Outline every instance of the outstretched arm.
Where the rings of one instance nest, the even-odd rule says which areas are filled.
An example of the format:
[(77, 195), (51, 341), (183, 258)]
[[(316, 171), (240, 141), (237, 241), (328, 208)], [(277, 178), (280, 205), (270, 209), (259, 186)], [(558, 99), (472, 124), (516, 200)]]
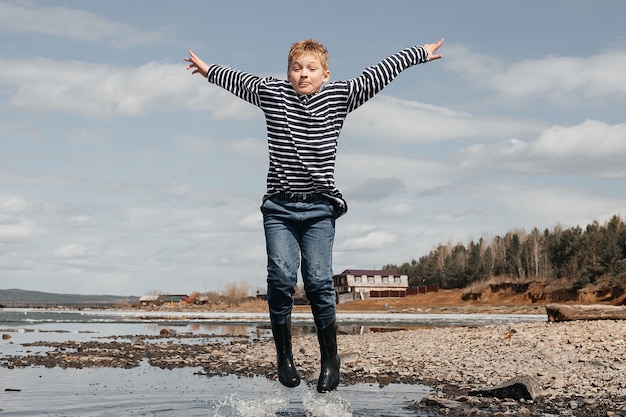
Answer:
[(429, 55), (429, 60), (433, 60), (442, 58), (442, 54), (435, 54), (439, 47), (444, 43), (444, 39), (442, 38), (439, 42), (432, 44), (424, 44), (423, 47), (427, 52)]
[(185, 57), (184, 60), (189, 63), (187, 70), (193, 69), (192, 74), (200, 73), (203, 77), (207, 77), (208, 71), (209, 66), (202, 60), (198, 57), (190, 50), (189, 53), (189, 57)]
[(350, 92), (347, 98), (348, 108), (348, 112), (351, 112), (366, 102), (379, 92), (395, 79), (400, 73), (411, 66), (442, 58), (442, 55), (435, 53), (444, 42), (443, 38), (436, 43), (406, 48), (392, 55), (375, 65), (365, 69), (361, 75), (348, 81)]

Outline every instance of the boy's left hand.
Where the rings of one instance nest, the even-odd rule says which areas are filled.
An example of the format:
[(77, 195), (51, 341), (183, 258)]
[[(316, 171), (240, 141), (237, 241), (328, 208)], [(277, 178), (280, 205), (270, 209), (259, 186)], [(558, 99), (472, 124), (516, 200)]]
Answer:
[(429, 56), (429, 61), (442, 58), (442, 54), (435, 54), (435, 53), (438, 49), (444, 42), (444, 38), (442, 38), (439, 42), (432, 44), (424, 44), (423, 47), (427, 52)]

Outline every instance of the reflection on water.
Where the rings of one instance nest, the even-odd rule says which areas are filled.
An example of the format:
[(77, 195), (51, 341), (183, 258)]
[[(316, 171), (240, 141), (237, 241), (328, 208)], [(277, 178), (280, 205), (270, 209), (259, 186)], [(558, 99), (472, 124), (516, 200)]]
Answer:
[[(187, 312), (107, 311), (50, 311), (30, 309), (0, 309), (0, 332), (3, 327), (8, 331), (15, 329), (45, 331), (55, 331), (61, 329), (74, 332), (98, 332), (101, 336), (139, 334), (158, 334), (162, 329), (173, 328), (179, 333), (186, 332), (219, 336), (239, 336), (260, 339), (272, 336), (267, 313), (199, 312), (192, 313)], [(526, 322), (547, 321), (546, 315), (518, 314), (442, 314), (338, 313), (337, 318), (341, 333), (352, 334), (432, 327), (461, 326), (480, 326), (490, 324), (508, 324), (516, 322)], [(304, 313), (293, 313), (292, 318), (294, 335), (304, 335), (313, 334), (315, 330), (311, 315)]]
[(192, 374), (194, 370), (186, 369), (163, 370), (145, 365), (132, 369), (96, 368), (92, 369), (28, 368), (12, 370), (0, 368), (0, 380), (4, 388), (11, 388), (19, 391), (4, 392), (2, 398), (3, 417), (53, 415), (102, 417), (107, 416), (202, 417), (267, 417), (272, 416), (313, 417), (418, 416), (409, 407), (431, 393), (433, 389), (417, 385), (391, 384), (383, 388), (370, 384), (359, 384), (351, 386), (341, 386), (331, 394), (318, 394), (313, 386), (302, 384), (297, 388), (289, 389), (263, 377), (205, 377)]

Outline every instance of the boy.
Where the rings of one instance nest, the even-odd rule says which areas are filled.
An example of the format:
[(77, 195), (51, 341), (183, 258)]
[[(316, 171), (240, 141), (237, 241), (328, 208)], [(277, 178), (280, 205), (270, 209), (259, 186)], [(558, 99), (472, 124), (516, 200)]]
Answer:
[(300, 384), (300, 376), (293, 362), (291, 335), (291, 314), (298, 270), (300, 264), (306, 295), (311, 305), (321, 353), (321, 370), (317, 385), (318, 393), (335, 390), (339, 382), (340, 357), (337, 352), (337, 333), (335, 295), (333, 283), (332, 256), (336, 219), (347, 212), (347, 205), (334, 182), (334, 170), (338, 136), (347, 115), (378, 93), (401, 72), (411, 66), (439, 58), (435, 53), (444, 41), (405, 49), (368, 68), (353, 80), (330, 82), (327, 49), (312, 38), (292, 44), (288, 57), (287, 80), (264, 78), (218, 65), (208, 65), (189, 50), (187, 69), (206, 77), (208, 81), (261, 108), (265, 114), (269, 149), (269, 169), (267, 177), (267, 190), (261, 206), (266, 237), (268, 302), (272, 331), (277, 352), (277, 373), (279, 381), (287, 387), (294, 387)]

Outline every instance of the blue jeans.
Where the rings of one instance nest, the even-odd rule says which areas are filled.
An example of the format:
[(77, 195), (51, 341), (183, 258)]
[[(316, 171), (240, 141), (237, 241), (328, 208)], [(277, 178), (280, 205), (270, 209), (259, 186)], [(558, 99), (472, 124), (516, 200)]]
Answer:
[(272, 197), (266, 200), (261, 207), (264, 224), (268, 262), (267, 266), (268, 302), (271, 322), (283, 325), (290, 317), (294, 302), (293, 297), (297, 283), (297, 275), (300, 263), (305, 292), (310, 304), (315, 323), (319, 327), (324, 328), (335, 319), (336, 309), (332, 265), (332, 254), (335, 230), (335, 211), (330, 201), (322, 196), (307, 202), (291, 202)]

